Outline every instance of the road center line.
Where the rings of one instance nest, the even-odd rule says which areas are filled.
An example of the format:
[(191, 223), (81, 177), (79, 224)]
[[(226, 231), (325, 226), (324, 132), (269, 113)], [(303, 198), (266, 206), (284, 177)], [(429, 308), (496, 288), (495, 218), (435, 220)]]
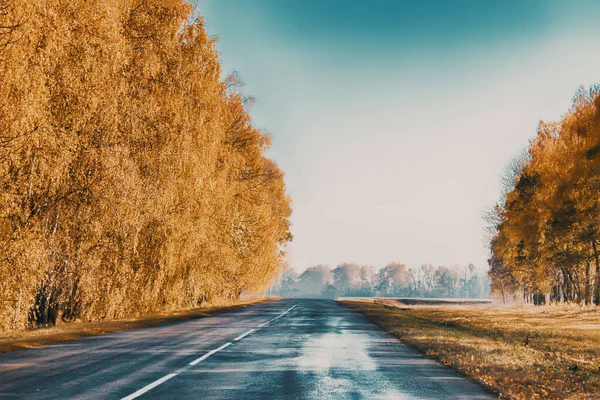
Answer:
[(202, 361), (214, 354), (224, 349), (233, 343), (229, 342), (216, 349), (210, 351), (201, 357), (191, 362), (186, 366), (155, 381), (128, 396), (121, 399), (123, 400), (132, 400), (138, 397), (156, 387), (183, 372)]
[(177, 375), (179, 373), (171, 373), (158, 380), (157, 380), (137, 391), (128, 396), (123, 398), (122, 400), (131, 400), (136, 398), (147, 392), (157, 386), (163, 383)]
[(225, 344), (216, 349), (212, 350), (204, 355), (193, 361), (188, 364), (192, 366), (197, 364), (202, 361), (214, 354), (224, 349), (232, 344), (233, 343), (229, 342)]
[(248, 335), (254, 332), (255, 330), (256, 329), (252, 329), (247, 332), (239, 336), (232, 340), (237, 341), (238, 341), (242, 339)]
[(273, 318), (262, 325), (258, 327), (261, 327), (282, 317), (285, 315), (297, 306), (297, 304), (296, 304), (285, 311), (281, 314), (274, 318)]
[[(232, 345), (232, 342), (228, 342), (216, 349), (212, 350), (195, 360), (191, 362), (186, 366), (179, 369), (153, 382), (133, 393), (121, 399), (124, 400), (132, 400), (138, 397), (181, 373), (185, 371), (216, 353)], [(259, 328), (264, 326), (271, 322), (281, 318), (298, 305), (296, 304), (288, 309), (278, 316), (260, 325)], [(235, 338), (234, 341), (238, 341), (257, 330), (252, 328), (251, 330)]]

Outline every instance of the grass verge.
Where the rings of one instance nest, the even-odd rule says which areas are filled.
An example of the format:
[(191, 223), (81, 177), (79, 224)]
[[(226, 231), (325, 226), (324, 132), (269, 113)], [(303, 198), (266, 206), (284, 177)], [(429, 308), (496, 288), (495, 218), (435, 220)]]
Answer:
[(153, 326), (171, 322), (182, 321), (200, 318), (239, 308), (274, 300), (276, 298), (265, 298), (221, 306), (199, 308), (172, 313), (151, 315), (128, 319), (78, 323), (64, 323), (56, 327), (39, 328), (0, 335), (0, 353), (12, 351), (20, 349), (36, 347), (63, 341), (71, 340), (118, 331), (129, 329)]
[(600, 399), (600, 309), (591, 307), (567, 306), (526, 307), (508, 308), (482, 305), (466, 306), (404, 306), (391, 301), (366, 301), (341, 301), (346, 305), (360, 312), (391, 334), (487, 387), (504, 398), (523, 399)]

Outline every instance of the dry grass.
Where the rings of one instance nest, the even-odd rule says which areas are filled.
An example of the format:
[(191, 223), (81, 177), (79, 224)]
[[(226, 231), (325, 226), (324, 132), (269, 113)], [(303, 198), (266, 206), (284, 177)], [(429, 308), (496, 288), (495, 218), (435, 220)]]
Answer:
[(492, 306), (404, 306), (391, 301), (343, 301), (342, 303), (361, 312), (388, 332), (484, 385), (504, 398), (525, 399), (600, 399), (600, 309), (574, 306), (518, 307), (511, 308)]
[(0, 353), (22, 349), (42, 346), (48, 344), (102, 334), (129, 329), (152, 326), (170, 322), (181, 321), (205, 317), (230, 310), (273, 300), (276, 298), (264, 298), (255, 300), (240, 302), (233, 304), (210, 307), (199, 308), (167, 314), (150, 315), (137, 318), (118, 320), (81, 323), (66, 323), (55, 327), (41, 328), (18, 332), (13, 332), (0, 336)]

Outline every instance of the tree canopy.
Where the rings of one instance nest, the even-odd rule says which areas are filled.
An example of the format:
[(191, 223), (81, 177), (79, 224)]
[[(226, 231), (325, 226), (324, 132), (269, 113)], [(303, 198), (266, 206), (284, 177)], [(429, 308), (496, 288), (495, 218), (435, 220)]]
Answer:
[(332, 269), (324, 265), (319, 265), (308, 268), (299, 275), (291, 268), (286, 270), (275, 293), (288, 297), (307, 297), (311, 298), (345, 296), (368, 297), (376, 296), (387, 297), (465, 298), (483, 298), (489, 296), (489, 282), (485, 273), (480, 274), (473, 265), (448, 267), (442, 266), (436, 267), (430, 264), (424, 264), (419, 268), (408, 268), (405, 264), (393, 262), (377, 270), (375, 267), (350, 263), (343, 263)]
[(182, 0), (46, 0), (24, 1), (0, 0), (0, 229), (0, 330), (22, 329), (31, 323), (50, 323), (58, 319), (87, 320), (122, 317), (195, 306), (239, 297), (243, 292), (262, 291), (279, 272), (290, 233), (290, 200), (286, 194), (281, 170), (264, 155), (272, 137), (254, 127), (246, 107), (247, 99), (236, 89), (237, 75), (223, 80), (214, 38), (207, 36), (202, 19), (192, 20), (193, 6)]
[(533, 302), (566, 301), (600, 305), (600, 267), (598, 251), (600, 236), (600, 87), (595, 86), (587, 90), (580, 88), (574, 96), (572, 107), (559, 122), (548, 123), (540, 122), (537, 135), (530, 143), (527, 153), (512, 163), (505, 179), (505, 194), (488, 217), (492, 227), (491, 243), (490, 274), (493, 288), (501, 293), (522, 292), (525, 300)]

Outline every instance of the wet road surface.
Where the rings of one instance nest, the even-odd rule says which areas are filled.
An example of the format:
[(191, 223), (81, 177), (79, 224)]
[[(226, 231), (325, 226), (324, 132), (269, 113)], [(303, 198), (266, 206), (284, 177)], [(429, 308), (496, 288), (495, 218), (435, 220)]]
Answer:
[(0, 398), (83, 399), (420, 399), (490, 399), (495, 397), (449, 368), (429, 359), (385, 333), (360, 314), (331, 300), (282, 300), (247, 307), (205, 318), (148, 328), (125, 331), (0, 355)]

